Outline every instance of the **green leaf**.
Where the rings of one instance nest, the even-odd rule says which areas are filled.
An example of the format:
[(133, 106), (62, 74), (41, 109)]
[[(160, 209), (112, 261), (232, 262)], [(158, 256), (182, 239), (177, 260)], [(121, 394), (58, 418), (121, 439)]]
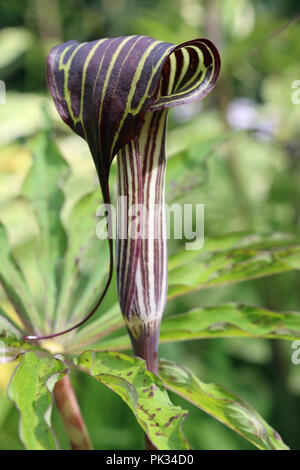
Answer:
[(289, 271), (299, 269), (300, 249), (300, 244), (294, 245), (295, 240), (291, 239), (289, 244), (288, 240), (285, 241), (285, 246), (283, 246), (283, 240), (270, 239), (263, 242), (254, 241), (246, 237), (244, 240), (239, 240), (237, 248), (233, 248), (217, 251), (213, 244), (208, 242), (208, 250), (203, 252), (195, 251), (182, 251), (170, 257), (169, 262), (169, 284), (168, 297), (173, 298), (196, 290), (201, 289), (248, 280)]
[(204, 248), (201, 253), (196, 250), (180, 250), (169, 257), (169, 270), (172, 270), (189, 262), (195, 261), (204, 253), (211, 253), (227, 252), (231, 250), (241, 248), (256, 249), (286, 247), (292, 246), (300, 244), (300, 238), (287, 233), (274, 233), (270, 235), (260, 235), (242, 231), (240, 232), (233, 232), (223, 235), (209, 238), (205, 238)]
[(77, 367), (86, 372), (88, 372), (99, 381), (103, 383), (119, 395), (127, 404), (131, 409), (140, 425), (151, 441), (158, 449), (169, 450), (179, 450), (190, 449), (181, 430), (182, 422), (187, 413), (180, 408), (171, 404), (168, 395), (160, 378), (147, 370), (144, 361), (136, 357), (132, 357), (112, 352), (98, 352), (86, 351), (80, 357), (78, 361)]
[(44, 131), (32, 140), (31, 146), (33, 157), (33, 164), (27, 175), (23, 187), (23, 194), (34, 208), (39, 228), (40, 236), (39, 240), (37, 262), (43, 281), (43, 303), (45, 307), (44, 315), (49, 325), (53, 319), (55, 314), (55, 306), (58, 288), (57, 283), (57, 271), (59, 262), (65, 253), (67, 241), (66, 234), (60, 219), (60, 214), (64, 201), (64, 195), (61, 187), (69, 173), (69, 167), (65, 160), (61, 156), (48, 131)]
[(67, 234), (62, 224), (60, 217), (64, 202), (62, 187), (69, 173), (69, 168), (52, 141), (49, 132), (45, 131), (33, 139), (31, 145), (34, 161), (23, 186), (23, 194), (34, 211), (39, 228), (40, 236), (37, 245), (37, 253), (35, 277), (36, 287), (31, 283), (32, 279), (26, 270), (26, 279), (12, 256), (7, 235), (3, 226), (0, 226), (0, 282), (19, 316), (24, 324), (27, 334), (47, 334), (66, 329), (72, 322), (80, 321), (95, 304), (99, 296), (102, 282), (107, 273), (109, 259), (106, 240), (99, 240), (96, 235), (96, 211), (100, 201), (100, 194), (99, 190), (85, 196), (78, 201), (67, 224)]
[[(177, 128), (175, 132), (171, 131), (172, 138), (168, 139), (170, 143), (171, 147), (168, 153), (168, 162), (166, 176), (166, 195), (168, 203), (185, 198), (187, 193), (200, 187), (206, 184), (208, 176), (208, 161), (216, 152), (218, 146), (237, 134), (237, 132), (233, 131), (218, 135), (203, 141), (203, 136), (199, 131), (199, 120), (195, 119), (188, 125), (193, 127), (193, 132), (189, 132), (189, 129), (184, 126)], [(182, 150), (173, 153), (172, 148), (178, 141), (178, 147)], [(184, 141), (188, 135), (188, 137), (184, 147)]]
[(57, 317), (55, 330), (60, 330), (67, 324), (74, 323), (77, 319), (81, 319), (96, 301), (101, 291), (101, 284), (107, 274), (109, 257), (108, 256), (107, 241), (98, 239), (96, 235), (96, 211), (99, 204), (99, 191), (97, 191), (86, 195), (78, 201), (73, 209), (68, 225), (67, 231), (68, 237), (68, 245), (62, 269), (61, 282), (61, 286), (56, 309), (58, 313)]
[(33, 323), (36, 331), (39, 331), (41, 322), (39, 314), (33, 304), (31, 295), (21, 270), (11, 253), (7, 234), (4, 227), (0, 222), (0, 283), (2, 286), (5, 293), (25, 327), (29, 333), (33, 331)]
[(232, 337), (246, 337), (275, 338), (289, 340), (300, 339), (300, 313), (296, 312), (279, 313), (261, 308), (243, 304), (233, 303), (228, 304), (196, 309), (186, 313), (167, 317), (162, 322), (161, 329), (160, 342), (165, 342), (180, 341), (199, 338)]
[[(21, 92), (11, 91), (11, 87), (7, 85), (6, 102), (5, 106), (0, 106), (0, 138), (1, 146), (15, 142), (18, 139), (27, 138), (43, 128), (43, 124), (42, 105), (51, 106), (51, 102), (47, 97), (37, 93)], [(20, 109), (26, 109), (26, 112), (20, 112)], [(52, 119), (55, 119), (55, 113), (52, 113)], [(1, 79), (4, 79), (4, 77), (1, 72)], [(2, 41), (0, 37), (0, 42), (2, 47)]]
[[(275, 312), (266, 309), (239, 303), (228, 303), (226, 304), (195, 309), (189, 312), (165, 317), (162, 322), (159, 342), (164, 343), (196, 339), (239, 337), (274, 338), (288, 340), (300, 339), (300, 312)], [(69, 347), (77, 350), (88, 345), (97, 350), (131, 350), (131, 345), (128, 335), (120, 336), (110, 339), (98, 341), (122, 325), (120, 313), (116, 307), (95, 322), (95, 330), (92, 324), (79, 334), (77, 343), (75, 337)], [(110, 322), (107, 315), (111, 315)]]
[(258, 413), (258, 412), (247, 403), (236, 395), (221, 385), (213, 383), (207, 384), (201, 381), (187, 368), (166, 360), (159, 361), (159, 373), (168, 389), (181, 396), (247, 439), (258, 448), (264, 450), (286, 450), (290, 449), (284, 443), (279, 435)]
[(29, 30), (21, 27), (18, 28), (14, 27), (7, 27), (1, 29), (0, 36), (1, 48), (2, 52), (0, 60), (0, 64), (1, 78), (4, 79), (11, 73), (23, 65), (22, 60), (21, 60), (32, 45), (33, 39), (31, 34)]
[(31, 450), (53, 450), (57, 448), (55, 437), (50, 426), (51, 418), (52, 400), (51, 393), (56, 382), (65, 375), (67, 369), (61, 361), (50, 356), (39, 357), (33, 352), (28, 352), (22, 356), (21, 361), (15, 371), (10, 383), (8, 393), (10, 399), (14, 402), (20, 413), (20, 437), (26, 449)]
[(13, 336), (20, 337), (25, 333), (25, 331), (11, 319), (9, 315), (5, 313), (5, 312), (0, 306), (0, 322), (1, 320), (0, 327), (0, 335), (4, 336), (3, 331), (7, 330), (5, 331), (9, 334), (7, 335), (13, 334)]
[(26, 342), (23, 338), (25, 333), (26, 332), (13, 322), (13, 321), (0, 307), (0, 364), (9, 362), (15, 360), (17, 356), (28, 351), (33, 350), (40, 350), (39, 346)]
[[(198, 146), (198, 155), (199, 153), (201, 158), (209, 153), (220, 144), (243, 131), (231, 131), (224, 133), (222, 128), (217, 123), (217, 127), (211, 125), (211, 121), (209, 113), (194, 114), (193, 119), (190, 119), (186, 122), (180, 122), (180, 126), (170, 129), (168, 133), (169, 136), (167, 146), (168, 166), (174, 158), (175, 159), (181, 154), (188, 153), (191, 148), (196, 149)], [(166, 177), (168, 181), (168, 178), (169, 165)]]
[[(100, 352), (105, 351), (128, 351), (132, 349), (132, 347), (129, 336), (128, 334), (124, 334), (124, 335), (106, 339), (101, 341), (98, 343), (93, 343), (88, 346), (91, 347), (95, 350)], [(75, 352), (79, 351), (79, 353), (82, 349), (81, 345), (73, 344), (75, 345), (71, 348), (71, 352)]]
[(4, 311), (0, 308), (0, 364), (8, 362), (15, 359), (24, 343), (22, 336), (22, 332), (18, 326), (14, 324), (10, 318), (6, 315)]
[(77, 350), (92, 344), (107, 336), (113, 332), (120, 329), (120, 328), (124, 327), (124, 323), (123, 318), (121, 314), (119, 305), (116, 304), (104, 314), (87, 326), (79, 330), (74, 336), (67, 340), (65, 344), (68, 350), (73, 347)]

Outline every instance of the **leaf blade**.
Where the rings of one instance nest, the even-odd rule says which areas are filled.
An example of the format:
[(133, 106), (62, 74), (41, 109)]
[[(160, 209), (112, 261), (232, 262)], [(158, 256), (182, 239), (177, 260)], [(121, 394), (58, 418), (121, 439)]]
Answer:
[[(169, 284), (168, 297), (170, 299), (190, 292), (222, 285), (235, 283), (299, 269), (300, 245), (282, 247), (276, 248), (271, 242), (270, 245), (260, 246), (243, 246), (229, 250), (198, 253), (185, 255), (184, 250), (170, 258)], [(186, 257), (187, 263), (183, 262)]]
[(162, 324), (161, 331), (161, 342), (179, 341), (193, 339), (223, 337), (221, 338), (238, 337), (273, 338), (289, 340), (300, 339), (300, 313), (296, 312), (275, 312), (265, 309), (249, 305), (238, 303), (226, 303), (226, 304), (203, 308), (195, 309), (186, 313), (166, 317)]
[(221, 385), (213, 383), (207, 384), (201, 381), (187, 368), (166, 360), (159, 360), (159, 373), (168, 389), (186, 399), (248, 440), (258, 448), (264, 450), (289, 450), (288, 446), (285, 445), (280, 436), (258, 413), (258, 412), (242, 399)]
[(25, 348), (30, 345), (26, 345), (22, 337), (24, 333), (19, 326), (14, 323), (4, 311), (0, 307), (0, 364), (6, 363), (14, 360), (23, 348)]
[(181, 408), (170, 404), (168, 396), (160, 379), (146, 369), (144, 361), (138, 358), (112, 352), (107, 352), (95, 353), (91, 351), (87, 351), (80, 356), (77, 366), (80, 370), (87, 371), (99, 381), (103, 383), (117, 393), (127, 404), (130, 407), (142, 429), (146, 432), (149, 438), (157, 448), (166, 450), (173, 449), (188, 449), (189, 447), (181, 431), (181, 424), (186, 414)]
[(41, 320), (38, 312), (35, 307), (29, 290), (21, 270), (16, 261), (12, 255), (6, 230), (4, 226), (0, 222), (0, 244), (1, 248), (0, 253), (0, 282), (7, 297), (13, 306), (24, 326), (29, 332), (33, 332), (33, 322), (37, 330), (40, 328)]
[[(293, 341), (300, 338), (300, 312), (276, 312), (247, 304), (230, 302), (225, 304), (194, 309), (188, 312), (164, 317), (161, 325), (159, 343), (165, 343), (200, 339), (221, 338), (235, 338), (239, 337), (277, 339)], [(111, 310), (113, 314), (110, 324), (104, 315), (104, 322), (100, 322), (102, 317), (98, 321), (98, 329), (96, 320), (94, 333), (92, 324), (87, 331), (82, 330), (82, 336), (77, 338), (81, 340), (76, 344), (76, 337), (70, 345), (70, 349), (79, 350), (83, 346), (87, 347), (90, 343), (92, 348), (98, 350), (131, 350), (131, 345), (128, 335), (119, 336), (100, 340), (110, 333), (109, 329), (105, 330), (105, 323), (115, 329), (122, 328), (121, 315), (116, 306)], [(96, 331), (101, 328), (101, 334)]]
[(34, 210), (39, 229), (39, 239), (37, 253), (37, 263), (43, 282), (41, 288), (43, 292), (43, 304), (45, 308), (44, 314), (46, 323), (49, 327), (55, 315), (55, 304), (59, 288), (57, 278), (57, 270), (58, 264), (65, 252), (67, 244), (67, 240), (66, 233), (60, 218), (60, 213), (64, 203), (64, 195), (61, 186), (69, 174), (69, 167), (67, 163), (63, 158), (50, 136), (50, 131), (46, 130), (36, 136), (31, 143), (31, 149), (33, 157), (33, 163), (25, 179), (22, 190), (22, 194)]
[(51, 393), (56, 382), (65, 374), (67, 370), (64, 364), (59, 360), (49, 356), (38, 357), (33, 351), (23, 355), (20, 363), (16, 369), (10, 383), (8, 393), (9, 398), (14, 402), (20, 413), (20, 437), (26, 449), (33, 450), (55, 450), (57, 446), (55, 438), (50, 426), (50, 421), (52, 402)]

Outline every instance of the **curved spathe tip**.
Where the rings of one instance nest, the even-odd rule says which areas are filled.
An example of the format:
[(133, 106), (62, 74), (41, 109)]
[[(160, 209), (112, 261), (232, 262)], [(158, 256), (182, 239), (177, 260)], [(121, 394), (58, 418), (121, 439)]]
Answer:
[(146, 36), (127, 36), (100, 40), (84, 43), (69, 41), (53, 48), (49, 54), (47, 71), (50, 90), (60, 116), (76, 133), (87, 140), (94, 158), (98, 172), (108, 170), (113, 157), (123, 146), (138, 135), (144, 122), (145, 113), (149, 110), (155, 111), (203, 99), (214, 87), (220, 71), (220, 56), (215, 46), (208, 39), (195, 39), (176, 46), (172, 44), (156, 40)]

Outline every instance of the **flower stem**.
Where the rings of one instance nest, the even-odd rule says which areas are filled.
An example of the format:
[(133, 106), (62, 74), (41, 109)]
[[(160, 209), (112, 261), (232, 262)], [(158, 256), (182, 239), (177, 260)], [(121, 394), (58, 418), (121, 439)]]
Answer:
[(87, 429), (82, 417), (78, 402), (69, 377), (66, 375), (55, 384), (54, 391), (54, 397), (70, 443), (72, 450), (91, 450), (92, 446)]
[[(157, 374), (158, 370), (158, 350), (159, 328), (152, 329), (145, 328), (141, 328), (139, 336), (135, 337), (129, 332), (132, 341), (134, 353), (137, 356), (145, 360), (147, 368), (150, 372)], [(146, 450), (157, 450), (157, 449), (145, 433), (145, 444)]]
[(139, 357), (145, 360), (147, 368), (150, 372), (157, 374), (158, 370), (158, 343), (159, 333), (158, 329), (150, 330), (142, 328), (139, 335), (135, 337), (130, 333), (131, 338), (133, 346), (134, 354)]

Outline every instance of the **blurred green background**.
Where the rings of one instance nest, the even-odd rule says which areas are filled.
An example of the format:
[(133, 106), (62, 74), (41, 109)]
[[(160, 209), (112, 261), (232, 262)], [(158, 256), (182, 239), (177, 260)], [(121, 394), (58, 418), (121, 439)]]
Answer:
[[(64, 189), (67, 200), (65, 213), (80, 196), (95, 186), (96, 176), (86, 144), (60, 121), (48, 94), (45, 71), (47, 54), (52, 46), (70, 39), (86, 41), (108, 36), (144, 34), (177, 44), (198, 37), (207, 37), (218, 46), (222, 60), (221, 76), (213, 93), (202, 104), (173, 109), (170, 114), (167, 154), (172, 155), (185, 148), (186, 160), (185, 168), (176, 172), (171, 163), (168, 178), (167, 202), (199, 202), (205, 204), (205, 237), (241, 230), (262, 234), (277, 232), (299, 233), (300, 219), (300, 105), (292, 102), (293, 82), (300, 79), (299, 55), (300, 20), (263, 43), (265, 39), (299, 13), (299, 1), (261, 0), (31, 0), (11, 0), (0, 4), (0, 79), (6, 82), (6, 104), (0, 104), (0, 220), (6, 224), (16, 257), (26, 263), (27, 247), (36, 230), (31, 213), (19, 196), (21, 186), (32, 160), (27, 142), (44, 124), (42, 109), (45, 105), (53, 121), (54, 137), (62, 153), (72, 167), (72, 173)], [(255, 407), (293, 449), (300, 449), (299, 419), (300, 415), (300, 366), (291, 364), (291, 343), (274, 340), (237, 339), (215, 339), (160, 346), (160, 356), (188, 365), (205, 381), (219, 382), (236, 392)], [(84, 374), (74, 374), (72, 378), (95, 449), (143, 449), (143, 435), (126, 405), (105, 387)], [(228, 301), (241, 301), (276, 310), (300, 310), (300, 273), (295, 272), (195, 293), (170, 302), (166, 314), (184, 312), (194, 307), (212, 305)], [(195, 449), (252, 449), (251, 445), (233, 432), (177, 397), (172, 396), (173, 401), (191, 411), (183, 429)], [(22, 449), (18, 437), (18, 414), (6, 397), (6, 387), (14, 364), (0, 366), (0, 449)], [(54, 411), (55, 430), (63, 447), (68, 447), (58, 414)], [(117, 298), (114, 285), (109, 292), (108, 304)], [(11, 310), (0, 290), (0, 304)], [(176, 250), (176, 244), (170, 240), (170, 251)]]

